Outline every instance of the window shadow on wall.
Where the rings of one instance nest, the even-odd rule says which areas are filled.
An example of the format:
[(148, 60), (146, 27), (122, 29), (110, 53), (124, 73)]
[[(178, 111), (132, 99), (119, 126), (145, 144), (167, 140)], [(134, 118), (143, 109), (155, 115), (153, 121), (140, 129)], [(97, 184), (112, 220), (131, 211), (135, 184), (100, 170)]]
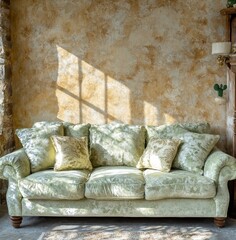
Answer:
[[(56, 91), (56, 95), (58, 108), (57, 119), (77, 123), (89, 122), (92, 123), (107, 123), (112, 121), (134, 124), (157, 124), (161, 122), (165, 122), (173, 119), (170, 114), (159, 114), (158, 109), (158, 104), (160, 107), (161, 101), (156, 105), (153, 104), (157, 101), (154, 97), (153, 102), (148, 102), (143, 91), (145, 90), (145, 81), (139, 82), (139, 79), (135, 77), (135, 72), (133, 78), (126, 78), (117, 74), (112, 75), (112, 68), (107, 70), (102, 69), (102, 67), (91, 64), (91, 60), (83, 58), (78, 55), (67, 46), (57, 45), (58, 63), (58, 73)], [(150, 89), (150, 98), (155, 95), (155, 89)], [(158, 88), (156, 82), (152, 85)]]

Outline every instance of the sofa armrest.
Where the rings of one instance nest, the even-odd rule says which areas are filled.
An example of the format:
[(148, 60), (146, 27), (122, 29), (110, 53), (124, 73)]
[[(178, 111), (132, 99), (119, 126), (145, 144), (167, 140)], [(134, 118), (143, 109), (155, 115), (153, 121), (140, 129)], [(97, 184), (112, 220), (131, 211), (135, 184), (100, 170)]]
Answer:
[(17, 180), (25, 177), (29, 175), (30, 173), (30, 162), (23, 148), (22, 148), (6, 155), (0, 158), (0, 178), (6, 179), (10, 179), (9, 178)]
[(236, 159), (233, 157), (216, 148), (211, 152), (211, 153), (206, 160), (204, 168), (204, 176), (205, 176), (213, 180), (217, 183), (220, 181), (220, 177), (221, 171), (225, 168), (229, 169), (228, 170), (227, 172), (227, 176), (224, 176), (225, 180), (227, 178), (228, 182), (230, 180), (236, 179)]

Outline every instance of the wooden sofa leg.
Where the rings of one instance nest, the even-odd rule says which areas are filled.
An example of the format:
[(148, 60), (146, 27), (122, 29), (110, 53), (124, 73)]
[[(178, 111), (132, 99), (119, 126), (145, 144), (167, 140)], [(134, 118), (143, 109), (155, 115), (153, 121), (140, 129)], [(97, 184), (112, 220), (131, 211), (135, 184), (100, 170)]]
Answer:
[(225, 226), (225, 219), (227, 218), (214, 218), (214, 223), (216, 226), (221, 228)]
[(22, 217), (18, 216), (10, 216), (12, 226), (15, 228), (20, 228), (20, 224), (22, 223)]

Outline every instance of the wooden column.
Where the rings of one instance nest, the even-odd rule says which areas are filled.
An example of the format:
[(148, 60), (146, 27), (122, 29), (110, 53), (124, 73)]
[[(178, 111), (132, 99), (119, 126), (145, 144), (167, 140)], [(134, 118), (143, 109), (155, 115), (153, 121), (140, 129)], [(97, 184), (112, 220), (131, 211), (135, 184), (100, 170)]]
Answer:
[[(227, 153), (235, 157), (236, 157), (236, 82), (235, 84), (236, 78), (236, 56), (232, 55), (230, 58), (230, 64), (227, 73), (228, 96), (227, 103), (227, 129), (226, 133), (227, 139)], [(226, 26), (227, 34), (228, 39), (227, 40), (232, 42), (232, 44), (236, 44), (236, 8), (227, 8), (221, 10), (221, 14), (226, 16), (226, 20), (227, 22)], [(230, 198), (230, 202), (228, 214), (232, 217), (236, 217), (236, 181), (230, 181), (229, 184)]]
[[(235, 79), (236, 77), (235, 72), (231, 71), (232, 66), (231, 69), (228, 69), (227, 78), (228, 91), (227, 110), (227, 153), (228, 153), (233, 156), (236, 157), (236, 95), (235, 97), (236, 89)], [(229, 184), (230, 198), (230, 202), (229, 209), (228, 213), (230, 217), (236, 217), (236, 181), (230, 181)], [(236, 65), (235, 66), (233, 66), (235, 69)]]

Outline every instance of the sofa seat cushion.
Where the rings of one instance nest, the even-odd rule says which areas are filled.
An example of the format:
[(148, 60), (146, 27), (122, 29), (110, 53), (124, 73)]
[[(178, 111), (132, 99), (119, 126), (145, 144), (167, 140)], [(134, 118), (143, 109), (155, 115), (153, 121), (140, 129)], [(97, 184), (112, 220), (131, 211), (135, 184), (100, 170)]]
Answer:
[(86, 198), (99, 199), (108, 200), (112, 199), (116, 200), (121, 199), (144, 199), (144, 187), (145, 183), (142, 171), (133, 167), (119, 166), (108, 166), (106, 167), (100, 167), (95, 169), (92, 173), (85, 187), (85, 194)]
[(173, 170), (168, 173), (162, 172), (155, 170), (148, 169), (144, 171), (144, 177), (146, 182), (145, 189), (145, 196), (146, 200), (155, 200), (169, 198), (213, 198), (216, 193), (216, 189), (214, 181), (208, 178), (195, 173), (190, 172), (182, 170)]
[(46, 199), (50, 200), (61, 199), (76, 200), (84, 198), (84, 192), (85, 182), (88, 180), (90, 171), (86, 170), (80, 170), (62, 171), (58, 172), (51, 170), (39, 171), (41, 172), (34, 173), (19, 181), (19, 188), (21, 193), (24, 198), (33, 199)]

